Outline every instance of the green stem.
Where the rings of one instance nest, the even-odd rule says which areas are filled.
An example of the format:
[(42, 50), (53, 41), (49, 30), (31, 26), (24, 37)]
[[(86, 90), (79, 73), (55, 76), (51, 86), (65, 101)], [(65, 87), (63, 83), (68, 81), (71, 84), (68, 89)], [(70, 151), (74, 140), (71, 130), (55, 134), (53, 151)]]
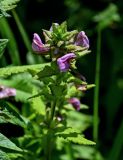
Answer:
[(51, 160), (51, 148), (52, 150), (51, 146), (52, 144), (51, 143), (50, 134), (48, 132), (46, 139), (47, 137), (46, 142), (46, 146), (45, 157), (46, 159), (44, 160)]
[(56, 102), (54, 102), (56, 101), (52, 102), (51, 106), (50, 115), (48, 122), (48, 130), (46, 139), (46, 143), (45, 154), (46, 160), (51, 160), (51, 154), (52, 150), (53, 146), (52, 148), (53, 144), (53, 142), (52, 138), (53, 138), (51, 126), (54, 116), (55, 112)]
[(54, 116), (55, 110), (56, 102), (52, 102), (51, 109), (50, 120), (50, 124), (52, 121)]
[(95, 84), (96, 86), (94, 92), (94, 113), (93, 117), (94, 115), (93, 122), (93, 138), (96, 143), (97, 143), (98, 139), (98, 128), (99, 118), (98, 114), (99, 102), (99, 90), (100, 74), (100, 64), (101, 48), (101, 31), (98, 27), (98, 32), (97, 45), (97, 49), (96, 60), (96, 64), (95, 79)]

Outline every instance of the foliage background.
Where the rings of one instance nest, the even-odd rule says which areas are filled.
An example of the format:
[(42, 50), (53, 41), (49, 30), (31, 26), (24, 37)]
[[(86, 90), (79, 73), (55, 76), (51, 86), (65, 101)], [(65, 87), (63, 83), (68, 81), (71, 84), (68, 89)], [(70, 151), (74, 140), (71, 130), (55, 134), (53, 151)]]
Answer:
[[(49, 29), (52, 22), (60, 23), (67, 19), (69, 29), (77, 29), (86, 31), (87, 34), (90, 40), (90, 48), (92, 51), (92, 53), (86, 56), (79, 61), (78, 64), (79, 71), (84, 75), (89, 83), (94, 83), (95, 71), (96, 49), (97, 33), (96, 28), (96, 24), (93, 20), (93, 17), (106, 8), (112, 2), (117, 5), (119, 13), (121, 17), (121, 21), (117, 23), (113, 23), (108, 26), (102, 32), (101, 55), (100, 89), (99, 108), (100, 121), (99, 124), (99, 149), (104, 157), (108, 157), (109, 153), (113, 151), (112, 149), (115, 141), (115, 152), (117, 153), (119, 149), (119, 142), (123, 142), (123, 137), (120, 136), (123, 131), (122, 122), (123, 92), (123, 44), (122, 46), (123, 38), (123, 0), (93, 0), (93, 4), (91, 0), (64, 0), (60, 1), (54, 0), (27, 0), (25, 1), (21, 0), (16, 9), (18, 15), (31, 41), (34, 31), (42, 35), (41, 28)], [(15, 22), (13, 18), (8, 18), (8, 21), (15, 36), (19, 50), (22, 64), (27, 64), (26, 57), (27, 50), (21, 37), (19, 31)], [(5, 126), (1, 125), (0, 132), (9, 137), (23, 135), (23, 131), (20, 127), (16, 128), (11, 125)], [(81, 100), (82, 102), (86, 104), (90, 107), (88, 111), (85, 111), (89, 114), (93, 114), (93, 89), (89, 90)], [(92, 139), (92, 127), (91, 127), (85, 131), (86, 137)], [(8, 65), (12, 63), (7, 49), (5, 54), (8, 58), (7, 57)], [(118, 160), (123, 159), (123, 148), (119, 152)], [(18, 104), (20, 110), (22, 106)], [(1, 67), (5, 65), (2, 63)]]

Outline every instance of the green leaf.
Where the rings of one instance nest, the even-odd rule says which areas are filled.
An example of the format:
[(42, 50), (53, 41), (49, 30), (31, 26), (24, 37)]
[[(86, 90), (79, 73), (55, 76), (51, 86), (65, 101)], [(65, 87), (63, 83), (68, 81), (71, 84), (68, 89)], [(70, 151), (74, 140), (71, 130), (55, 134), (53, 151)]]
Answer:
[(15, 144), (2, 134), (0, 132), (0, 148), (4, 148), (12, 150), (21, 152), (23, 150), (21, 149), (15, 145)]
[(11, 79), (0, 79), (0, 84), (5, 85), (3, 86), (11, 87), (16, 89), (16, 93), (15, 100), (18, 101), (24, 102), (28, 102), (27, 100), (32, 94), (32, 89), (34, 85), (34, 81), (35, 82), (31, 75), (27, 73), (20, 73), (22, 74), (18, 74), (11, 77)]
[[(34, 110), (38, 113), (42, 115), (46, 114), (45, 113), (45, 105), (42, 100), (41, 97), (37, 96), (39, 97), (32, 98), (31, 101), (31, 105)], [(33, 90), (33, 94), (36, 95), (39, 93), (37, 91), (35, 87)]]
[(81, 135), (80, 134), (76, 134), (76, 136), (74, 137), (68, 137), (67, 139), (68, 141), (82, 145), (95, 145), (96, 143), (85, 138)]
[(0, 39), (0, 59), (3, 54), (6, 46), (8, 42), (8, 39)]
[(60, 28), (63, 34), (67, 32), (67, 22), (65, 20), (60, 26)]
[(66, 39), (64, 40), (72, 40), (72, 38), (74, 43), (74, 39), (78, 32), (77, 30), (74, 30), (69, 32), (64, 33), (62, 37)]
[(80, 131), (83, 131), (89, 127), (92, 123), (92, 116), (83, 114), (79, 112), (72, 111), (68, 111), (70, 112), (67, 112), (67, 123), (70, 127), (74, 126), (75, 128), (76, 129)]
[(101, 155), (95, 148), (95, 147), (90, 146), (86, 146), (82, 145), (84, 146), (76, 145), (72, 145), (72, 148), (74, 152), (74, 156), (77, 160), (79, 157), (80, 159), (95, 160), (103, 160), (102, 156)]
[(3, 11), (7, 11), (12, 9), (16, 7), (17, 5), (16, 6), (17, 2), (21, 1), (19, 0), (1, 0), (0, 3), (0, 5)]
[(38, 78), (41, 79), (43, 78), (52, 76), (58, 74), (56, 73), (60, 73), (59, 72), (58, 68), (56, 64), (52, 63), (51, 66), (45, 66), (43, 70), (42, 70), (38, 73), (37, 74)]
[(82, 145), (95, 145), (95, 142), (89, 140), (83, 137), (79, 132), (79, 131), (72, 128), (69, 128), (65, 129), (63, 131), (59, 132), (56, 133), (56, 136), (60, 137), (68, 141)]
[(10, 160), (9, 156), (4, 152), (1, 150), (0, 151), (0, 160)]
[(22, 117), (16, 112), (11, 104), (3, 101), (0, 101), (0, 108), (2, 108), (2, 110), (0, 110), (0, 123), (9, 123), (7, 122), (12, 123), (18, 125), (22, 127), (25, 127), (26, 125), (26, 124)]
[(16, 66), (10, 67), (0, 68), (0, 77), (5, 77), (9, 76), (13, 74), (21, 73), (30, 71), (39, 72), (39, 71), (44, 69), (45, 66), (51, 64), (49, 63), (45, 63), (47, 64), (43, 64), (31, 65), (20, 66)]
[(85, 50), (81, 52), (77, 52), (75, 53), (79, 56), (77, 57), (80, 57), (84, 56), (90, 53), (92, 51), (86, 50)]

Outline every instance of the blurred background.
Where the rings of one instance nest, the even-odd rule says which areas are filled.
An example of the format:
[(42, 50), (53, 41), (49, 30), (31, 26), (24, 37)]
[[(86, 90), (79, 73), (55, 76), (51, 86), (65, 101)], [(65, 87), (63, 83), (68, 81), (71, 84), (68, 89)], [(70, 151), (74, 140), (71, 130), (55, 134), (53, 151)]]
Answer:
[[(122, 110), (123, 104), (123, 1), (121, 0), (61, 0), (62, 1), (54, 0), (27, 0), (25, 1), (21, 0), (16, 8), (16, 12), (31, 42), (32, 41), (33, 33), (35, 32), (42, 36), (42, 28), (48, 30), (50, 27), (52, 22), (61, 23), (66, 20), (68, 24), (68, 30), (78, 29), (80, 31), (84, 30), (89, 38), (90, 42), (90, 47), (91, 53), (83, 58), (80, 59), (77, 64), (80, 72), (85, 76), (88, 83), (95, 83), (95, 74), (97, 46), (97, 42), (98, 36), (97, 30), (99, 26), (100, 27), (101, 36), (101, 62), (100, 77), (99, 100), (99, 142), (98, 147), (101, 153), (105, 157), (112, 156), (113, 152), (116, 152), (117, 160), (123, 160), (123, 118), (123, 114)], [(27, 49), (21, 36), (17, 25), (13, 17), (7, 19), (13, 33), (14, 33), (20, 54), (21, 64), (27, 64)], [(81, 101), (89, 106), (88, 114), (93, 115), (93, 101), (94, 89), (90, 89), (92, 90), (87, 91), (85, 95), (81, 100)], [(92, 139), (92, 126), (85, 131), (86, 137)], [(111, 17), (113, 13), (110, 7), (111, 3), (115, 4), (116, 14), (113, 19)], [(11, 64), (12, 61), (8, 52), (6, 51), (7, 60), (7, 64)], [(1, 64), (1, 67), (5, 66), (4, 59)], [(2, 27), (0, 32), (4, 35)], [(105, 15), (109, 15), (109, 17), (105, 16)], [(110, 21), (107, 23), (108, 19)], [(104, 13), (108, 12), (107, 14)], [(102, 26), (101, 28), (100, 23)]]

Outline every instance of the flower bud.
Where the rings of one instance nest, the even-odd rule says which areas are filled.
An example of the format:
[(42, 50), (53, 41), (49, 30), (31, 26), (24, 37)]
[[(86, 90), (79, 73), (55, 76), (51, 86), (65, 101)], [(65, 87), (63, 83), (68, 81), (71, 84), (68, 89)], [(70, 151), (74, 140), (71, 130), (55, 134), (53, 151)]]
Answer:
[(82, 31), (78, 33), (75, 43), (75, 45), (84, 47), (89, 48), (89, 40), (84, 31)]
[(70, 98), (68, 101), (76, 110), (80, 110), (80, 102), (78, 98), (72, 97), (74, 98)]
[(53, 31), (53, 27), (52, 26), (58, 27), (60, 25), (57, 23), (53, 23), (53, 24), (50, 28), (51, 33)]
[(36, 33), (34, 33), (33, 41), (32, 46), (33, 51), (36, 52), (40, 54), (41, 53), (45, 53), (49, 51), (49, 48), (44, 45), (41, 40), (38, 34)]
[(65, 72), (69, 70), (70, 65), (70, 61), (75, 58), (76, 58), (76, 55), (73, 53), (69, 53), (57, 59), (57, 63), (61, 72)]

